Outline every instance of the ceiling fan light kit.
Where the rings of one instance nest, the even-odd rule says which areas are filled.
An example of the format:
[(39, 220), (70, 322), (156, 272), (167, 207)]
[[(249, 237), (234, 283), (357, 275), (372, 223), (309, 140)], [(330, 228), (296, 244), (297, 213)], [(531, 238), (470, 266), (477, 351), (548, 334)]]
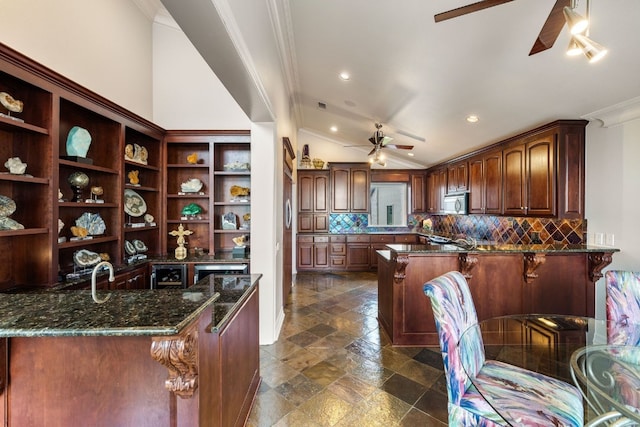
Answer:
[(586, 56), (590, 63), (596, 62), (603, 58), (608, 52), (606, 48), (584, 35), (578, 34), (573, 36), (577, 44), (581, 49), (583, 54)]
[(586, 30), (589, 25), (589, 21), (585, 18), (579, 14), (573, 9), (569, 7), (565, 6), (563, 9), (563, 14), (569, 28), (570, 33), (574, 35), (582, 33)]

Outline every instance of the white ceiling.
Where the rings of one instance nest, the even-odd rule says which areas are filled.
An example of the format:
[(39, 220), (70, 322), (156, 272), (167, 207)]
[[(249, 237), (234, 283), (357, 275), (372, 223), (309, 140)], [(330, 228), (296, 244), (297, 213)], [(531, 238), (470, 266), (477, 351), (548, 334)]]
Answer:
[[(180, 11), (189, 8), (217, 8), (240, 49), (243, 60), (254, 64), (252, 70), (267, 94), (271, 93), (274, 67), (279, 68), (300, 129), (323, 135), (345, 145), (364, 144), (373, 132), (375, 122), (383, 122), (386, 133), (394, 138), (394, 143), (415, 145), (413, 162), (427, 166), (557, 119), (576, 119), (593, 112), (640, 96), (640, 67), (639, 34), (635, 26), (640, 18), (640, 0), (591, 0), (591, 38), (610, 49), (608, 55), (600, 62), (590, 65), (584, 57), (566, 57), (565, 51), (569, 38), (566, 26), (553, 48), (532, 56), (527, 55), (556, 0), (519, 0), (439, 23), (433, 22), (435, 14), (471, 3), (477, 0), (202, 0), (186, 3), (170, 0), (162, 0), (188, 37), (194, 32), (188, 27), (204, 25)], [(264, 33), (257, 34), (259, 26), (271, 25), (278, 54), (270, 61), (264, 58)], [(468, 114), (479, 115), (480, 121), (473, 125), (464, 121)], [(337, 77), (344, 70), (353, 76), (345, 83)], [(206, 52), (203, 41), (191, 39), (201, 53)], [(579, 0), (577, 11), (585, 15), (586, 0)], [(132, 0), (139, 4), (159, 4), (157, 0)], [(220, 78), (225, 85), (233, 86), (232, 77)], [(388, 154), (406, 156), (405, 152), (388, 150)], [(328, 130), (333, 124), (339, 128), (337, 134)], [(318, 102), (326, 103), (326, 109), (318, 109)], [(210, 64), (221, 58), (206, 58)]]

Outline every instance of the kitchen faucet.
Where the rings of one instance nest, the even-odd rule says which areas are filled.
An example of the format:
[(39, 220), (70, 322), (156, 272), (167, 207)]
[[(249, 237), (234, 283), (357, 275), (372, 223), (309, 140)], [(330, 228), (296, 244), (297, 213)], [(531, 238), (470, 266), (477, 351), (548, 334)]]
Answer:
[(94, 268), (92, 274), (92, 282), (91, 280), (92, 288), (92, 296), (93, 300), (97, 303), (104, 303), (109, 299), (111, 295), (109, 294), (103, 299), (99, 299), (97, 295), (96, 282), (96, 276), (97, 272), (101, 267), (106, 266), (108, 267), (110, 273), (108, 281), (112, 283), (115, 279), (114, 272), (114, 267), (110, 262), (106, 261), (100, 261)]

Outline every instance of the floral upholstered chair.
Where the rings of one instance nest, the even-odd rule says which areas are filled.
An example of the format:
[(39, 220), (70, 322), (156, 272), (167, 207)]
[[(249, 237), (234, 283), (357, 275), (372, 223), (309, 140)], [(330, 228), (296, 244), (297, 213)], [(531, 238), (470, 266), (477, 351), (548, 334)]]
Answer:
[[(509, 415), (517, 419), (520, 426), (583, 426), (583, 408), (581, 395), (577, 389), (568, 383), (502, 362), (485, 359), (483, 341), (479, 328), (468, 329), (478, 325), (477, 316), (468, 285), (461, 273), (453, 271), (427, 282), (424, 286), (424, 292), (430, 298), (439, 338), (444, 364), (448, 395), (448, 417), (450, 426), (504, 426), (508, 424), (480, 394), (468, 375), (473, 375), (474, 382), (481, 384), (484, 394), (491, 392), (493, 402), (502, 400), (501, 407), (509, 409)], [(470, 329), (464, 336), (461, 342), (462, 333)]]
[(615, 270), (610, 270), (605, 273), (606, 287), (606, 312), (608, 323), (608, 344), (631, 345), (637, 346), (640, 345), (640, 329), (636, 326), (640, 324), (640, 272), (636, 272)]

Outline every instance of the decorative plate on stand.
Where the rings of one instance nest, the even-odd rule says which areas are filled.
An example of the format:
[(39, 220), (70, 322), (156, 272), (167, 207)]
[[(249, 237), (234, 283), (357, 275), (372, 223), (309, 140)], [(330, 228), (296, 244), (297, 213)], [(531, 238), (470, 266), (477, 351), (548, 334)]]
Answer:
[(125, 189), (124, 196), (124, 212), (134, 217), (139, 217), (145, 214), (147, 210), (147, 205), (143, 198), (136, 192), (130, 189)]

